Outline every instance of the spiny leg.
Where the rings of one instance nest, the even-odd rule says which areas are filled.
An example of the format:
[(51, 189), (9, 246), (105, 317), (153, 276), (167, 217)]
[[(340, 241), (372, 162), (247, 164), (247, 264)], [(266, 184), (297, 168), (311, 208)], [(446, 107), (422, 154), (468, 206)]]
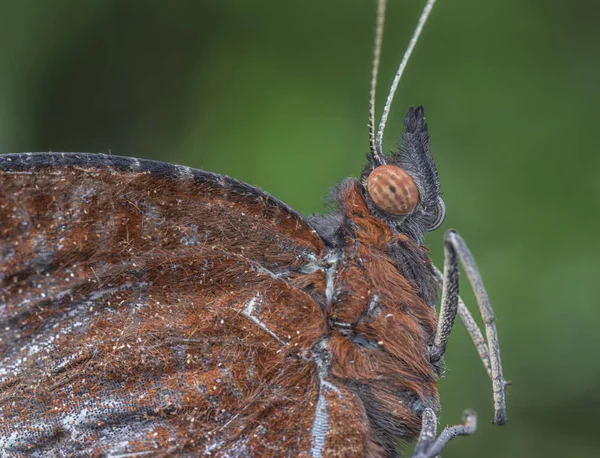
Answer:
[[(460, 296), (458, 298), (458, 315), (460, 318), (477, 350), (481, 360), (490, 378), (492, 378), (490, 361), (488, 347), (486, 341), (473, 317)], [(442, 289), (443, 285), (443, 275), (437, 267), (433, 266), (434, 272), (436, 275), (436, 281), (439, 289)]]
[(457, 258), (462, 263), (476, 298), (485, 328), (487, 343), (485, 348), (482, 343), (483, 337), (471, 315), (462, 303), (461, 318), (473, 340), (492, 381), (495, 413), (494, 423), (501, 425), (506, 423), (506, 414), (504, 389), (507, 384), (503, 379), (499, 345), (494, 314), (478, 268), (472, 255), (466, 244), (456, 231), (448, 231), (445, 235), (445, 255), (442, 292), (442, 300), (436, 336), (430, 351), (431, 362), (436, 362), (443, 357), (449, 336), (461, 303), (458, 293), (458, 271)]
[(448, 340), (458, 312), (459, 282), (459, 273), (455, 248), (449, 240), (446, 233), (444, 248), (444, 262), (443, 273), (442, 296), (438, 323), (435, 338), (433, 344), (430, 349), (430, 361), (435, 364), (444, 356)]
[(472, 435), (476, 431), (477, 421), (476, 414), (470, 410), (466, 410), (463, 415), (463, 424), (446, 427), (436, 439), (437, 421), (435, 413), (432, 409), (427, 408), (423, 411), (422, 420), (422, 429), (412, 458), (433, 458), (438, 457), (444, 447), (456, 436)]
[(413, 458), (423, 457), (431, 447), (435, 441), (437, 433), (437, 420), (435, 412), (431, 408), (426, 408), (422, 414), (422, 422), (421, 431), (414, 451)]

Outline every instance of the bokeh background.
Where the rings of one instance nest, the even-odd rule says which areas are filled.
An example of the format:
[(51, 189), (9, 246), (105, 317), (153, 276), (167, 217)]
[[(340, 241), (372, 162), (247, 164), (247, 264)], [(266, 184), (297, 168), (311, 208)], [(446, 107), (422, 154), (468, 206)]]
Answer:
[[(600, 3), (587, 0), (560, 2), (537, 0), (440, 0), (401, 84), (385, 137), (387, 149), (395, 148), (405, 110), (412, 104), (425, 106), (448, 213), (444, 229), (454, 227), (462, 233), (477, 258), (495, 307), (507, 378), (514, 382), (508, 391), (509, 424), (501, 429), (492, 425), (491, 385), (464, 330), (458, 325), (450, 343), (446, 375), (442, 382), (442, 424), (458, 422), (465, 407), (474, 407), (480, 415), (480, 428), (473, 438), (458, 438), (448, 447), (444, 457), (600, 456), (599, 416), (600, 404), (600, 265), (600, 161), (598, 150), (600, 91)], [(305, 213), (323, 211), (322, 199), (338, 180), (359, 174), (367, 148), (367, 105), (375, 0), (307, 0), (300, 2), (225, 0), (216, 1), (28, 0), (0, 2), (0, 151), (91, 151), (161, 159), (226, 174), (259, 186)], [(390, 0), (378, 99), (379, 109), (424, 2)], [(434, 260), (441, 262), (443, 229), (427, 236)], [(464, 283), (465, 298), (474, 304)]]

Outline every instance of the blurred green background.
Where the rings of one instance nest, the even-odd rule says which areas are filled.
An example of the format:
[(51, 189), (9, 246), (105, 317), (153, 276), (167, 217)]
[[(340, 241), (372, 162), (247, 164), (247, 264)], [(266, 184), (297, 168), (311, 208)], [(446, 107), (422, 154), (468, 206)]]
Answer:
[[(442, 424), (458, 422), (465, 406), (477, 409), (481, 424), (475, 437), (456, 439), (443, 457), (600, 456), (599, 419), (600, 400), (599, 307), (600, 159), (597, 153), (600, 97), (600, 2), (585, 0), (567, 2), (507, 0), (486, 1), (440, 0), (401, 84), (385, 137), (388, 150), (394, 148), (408, 105), (424, 104), (448, 212), (444, 229), (455, 227), (467, 239), (484, 275), (496, 311), (507, 379), (514, 381), (508, 392), (509, 424), (501, 429), (492, 425), (491, 385), (462, 327), (458, 325), (450, 343), (446, 376), (442, 381)], [(359, 174), (367, 148), (367, 106), (375, 1), (230, 1), (29, 0), (0, 2), (0, 151), (91, 151), (161, 159), (230, 175), (259, 186), (303, 212), (322, 211), (322, 198), (339, 179)], [(424, 2), (390, 0), (380, 79), (379, 109)], [(441, 263), (442, 229), (427, 237), (435, 261)], [(465, 298), (473, 303), (464, 283)]]

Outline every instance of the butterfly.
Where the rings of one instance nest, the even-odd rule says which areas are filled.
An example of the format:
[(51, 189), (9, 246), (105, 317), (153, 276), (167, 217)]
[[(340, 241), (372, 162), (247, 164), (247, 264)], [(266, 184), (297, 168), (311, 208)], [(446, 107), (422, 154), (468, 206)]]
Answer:
[[(162, 162), (98, 154), (60, 153), (29, 153), (0, 155), (0, 451), (14, 456), (311, 456), (378, 457), (397, 456), (397, 442), (418, 438), (415, 457), (435, 457), (452, 437), (474, 433), (476, 416), (467, 410), (464, 424), (447, 428), (436, 438), (437, 384), (450, 331), (458, 313), (472, 336), (493, 383), (497, 424), (506, 422), (502, 370), (492, 311), (473, 259), (460, 235), (450, 230), (445, 237), (445, 264), (443, 274), (432, 265), (423, 242), (424, 233), (440, 227), (445, 213), (422, 107), (408, 110), (401, 150), (386, 156), (380, 149), (388, 102), (376, 137), (370, 122), (371, 153), (359, 178), (345, 180), (334, 189), (334, 209), (328, 214), (305, 217), (262, 190), (228, 177)], [(488, 334), (485, 339), (458, 295), (458, 259), (463, 263), (481, 309)], [(384, 2), (380, 1), (375, 56), (378, 61)], [(417, 28), (418, 34), (434, 2), (429, 1)], [(443, 290), (439, 315), (435, 309), (439, 287)]]

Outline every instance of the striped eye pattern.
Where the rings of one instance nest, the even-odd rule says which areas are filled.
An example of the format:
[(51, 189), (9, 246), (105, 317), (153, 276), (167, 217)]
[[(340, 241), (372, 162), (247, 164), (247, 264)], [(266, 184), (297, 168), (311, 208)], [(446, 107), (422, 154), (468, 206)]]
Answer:
[(398, 166), (390, 165), (384, 165), (375, 168), (370, 174), (367, 180), (367, 190), (370, 197), (376, 206), (381, 210), (392, 215), (408, 215), (414, 210), (419, 200), (419, 195), (417, 187), (412, 177), (404, 170)]

